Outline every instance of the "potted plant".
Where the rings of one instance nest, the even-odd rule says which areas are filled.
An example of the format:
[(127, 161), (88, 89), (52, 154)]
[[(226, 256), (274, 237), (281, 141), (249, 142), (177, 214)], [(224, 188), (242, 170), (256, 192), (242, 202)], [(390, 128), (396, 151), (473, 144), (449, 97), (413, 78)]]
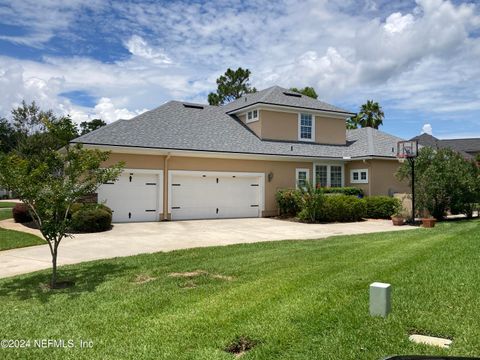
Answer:
[(405, 218), (401, 210), (399, 209), (395, 211), (395, 212), (391, 217), (393, 225), (395, 226), (399, 226), (404, 225), (405, 221)]
[(430, 216), (428, 217), (426, 217), (422, 218), (422, 226), (425, 228), (433, 228), (435, 226), (436, 220), (436, 219)]

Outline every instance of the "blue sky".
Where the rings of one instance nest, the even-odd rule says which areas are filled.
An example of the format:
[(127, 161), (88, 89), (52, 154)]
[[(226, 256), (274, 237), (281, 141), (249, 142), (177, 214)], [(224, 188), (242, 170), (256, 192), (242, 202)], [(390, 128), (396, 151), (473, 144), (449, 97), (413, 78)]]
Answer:
[(443, 138), (480, 136), (480, 3), (437, 0), (348, 0), (340, 2), (324, 0), (168, 1), (105, 1), (101, 0), (60, 2), (48, 0), (0, 1), (0, 116), (8, 116), (10, 109), (24, 99), (36, 102), (59, 113), (69, 114), (78, 122), (98, 117), (110, 122), (120, 118), (129, 118), (172, 99), (206, 102), (207, 93), (215, 89), (215, 79), (228, 68), (245, 67), (252, 71), (251, 83), (259, 89), (274, 85), (289, 87), (313, 86), (323, 100), (355, 112), (369, 98), (382, 104), (386, 116), (382, 130), (407, 138), (419, 134), (425, 124), (430, 124), (434, 135)]

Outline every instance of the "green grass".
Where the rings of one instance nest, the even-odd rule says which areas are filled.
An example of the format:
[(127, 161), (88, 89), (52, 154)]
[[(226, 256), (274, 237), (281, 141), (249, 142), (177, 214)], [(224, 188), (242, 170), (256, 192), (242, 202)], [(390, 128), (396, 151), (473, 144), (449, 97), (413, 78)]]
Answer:
[(3, 208), (13, 208), (16, 204), (17, 203), (9, 202), (0, 202), (0, 209)]
[[(45, 290), (40, 285), (48, 280), (49, 271), (0, 280), (0, 339), (73, 339), (78, 346), (71, 349), (0, 349), (2, 358), (75, 359), (235, 359), (222, 349), (235, 337), (244, 336), (258, 341), (258, 345), (241, 359), (377, 359), (392, 354), (480, 355), (480, 220), (442, 223), (432, 229), (338, 237), (316, 241), (285, 241), (187, 250), (92, 262), (62, 268), (61, 276), (76, 281), (74, 288), (52, 291)], [(368, 285), (375, 281), (390, 282), (393, 287), (393, 312), (387, 319), (368, 316)], [(453, 338), (453, 346), (447, 350), (410, 343), (407, 337), (412, 331)], [(169, 273), (191, 271), (199, 269), (209, 272), (191, 279), (170, 277)], [(93, 349), (79, 349), (79, 340), (93, 340)], [(138, 275), (151, 276), (153, 280), (143, 283), (134, 282)], [(234, 277), (229, 280), (214, 277), (208, 274), (219, 274)]]
[(12, 209), (10, 209), (0, 208), (0, 221), (3, 220), (7, 219), (12, 218)]
[(0, 227), (0, 251), (5, 250), (30, 246), (37, 245), (46, 244), (46, 242), (37, 236), (30, 234), (12, 230), (7, 230)]
[[(16, 231), (0, 228), (0, 251), (5, 250), (30, 246), (36, 245), (45, 244), (45, 241), (34, 235)], [(12, 218), (12, 210), (7, 208), (0, 208), (0, 221), (3, 220)]]

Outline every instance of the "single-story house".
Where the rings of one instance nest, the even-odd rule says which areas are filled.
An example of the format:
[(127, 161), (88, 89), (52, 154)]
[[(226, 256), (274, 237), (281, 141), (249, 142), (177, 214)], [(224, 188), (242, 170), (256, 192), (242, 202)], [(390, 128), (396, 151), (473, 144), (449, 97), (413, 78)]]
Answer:
[(411, 139), (417, 141), (420, 146), (424, 146), (431, 147), (436, 149), (445, 148), (450, 148), (454, 150), (463, 155), (466, 159), (471, 160), (475, 159), (480, 153), (480, 138), (470, 138), (448, 139), (439, 139), (427, 133), (424, 133)]
[(273, 216), (278, 214), (275, 195), (279, 189), (292, 188), (308, 181), (318, 186), (327, 187), (357, 186), (363, 189), (366, 195), (389, 195), (408, 192), (408, 185), (397, 180), (394, 175), (399, 165), (396, 156), (397, 142), (402, 139), (372, 128), (346, 130), (346, 120), (353, 113), (337, 107), (275, 85), (264, 90), (248, 94), (224, 106), (213, 106), (177, 101), (172, 101), (129, 120), (120, 120), (78, 138), (72, 143), (83, 143), (86, 147), (112, 151), (108, 163), (124, 161), (127, 167), (118, 181), (102, 185), (98, 192), (98, 202), (104, 202), (113, 209), (115, 222)]

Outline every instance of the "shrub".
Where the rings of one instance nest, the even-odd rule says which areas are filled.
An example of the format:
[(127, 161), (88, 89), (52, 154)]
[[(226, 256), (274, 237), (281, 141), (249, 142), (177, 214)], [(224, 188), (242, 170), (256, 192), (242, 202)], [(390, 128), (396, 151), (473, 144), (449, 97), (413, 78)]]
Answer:
[(301, 210), (298, 214), (299, 221), (311, 223), (318, 221), (323, 206), (324, 198), (323, 191), (319, 188), (314, 188), (311, 184), (307, 183), (305, 188), (300, 189), (300, 195), (298, 205)]
[(325, 197), (321, 211), (318, 220), (324, 222), (350, 222), (359, 221), (366, 217), (367, 213), (367, 208), (365, 199), (361, 199), (355, 196), (341, 195), (336, 196), (331, 196)]
[(301, 194), (299, 190), (291, 189), (285, 189), (277, 191), (276, 196), (276, 200), (280, 211), (280, 215), (295, 216), (300, 211), (299, 202)]
[(99, 232), (111, 229), (112, 213), (111, 209), (101, 204), (86, 204), (81, 206), (76, 205), (72, 207), (71, 216), (71, 230), (77, 232)]
[(324, 194), (339, 194), (357, 196), (363, 197), (364, 195), (363, 190), (359, 188), (353, 187), (333, 187), (329, 188), (322, 188)]
[(91, 209), (89, 208), (101, 209), (110, 213), (111, 215), (112, 211), (110, 208), (103, 204), (95, 204), (87, 203), (89, 204), (79, 203), (73, 203), (70, 209), (70, 215), (72, 215), (80, 210), (88, 208)]
[(367, 217), (377, 219), (390, 219), (392, 215), (393, 215), (401, 209), (401, 203), (399, 199), (393, 197), (383, 196), (370, 196), (365, 198), (366, 202), (367, 210)]
[(30, 214), (28, 206), (22, 203), (18, 203), (13, 207), (12, 212), (13, 217), (15, 222), (18, 223), (27, 223), (33, 221), (33, 219), (31, 215)]

